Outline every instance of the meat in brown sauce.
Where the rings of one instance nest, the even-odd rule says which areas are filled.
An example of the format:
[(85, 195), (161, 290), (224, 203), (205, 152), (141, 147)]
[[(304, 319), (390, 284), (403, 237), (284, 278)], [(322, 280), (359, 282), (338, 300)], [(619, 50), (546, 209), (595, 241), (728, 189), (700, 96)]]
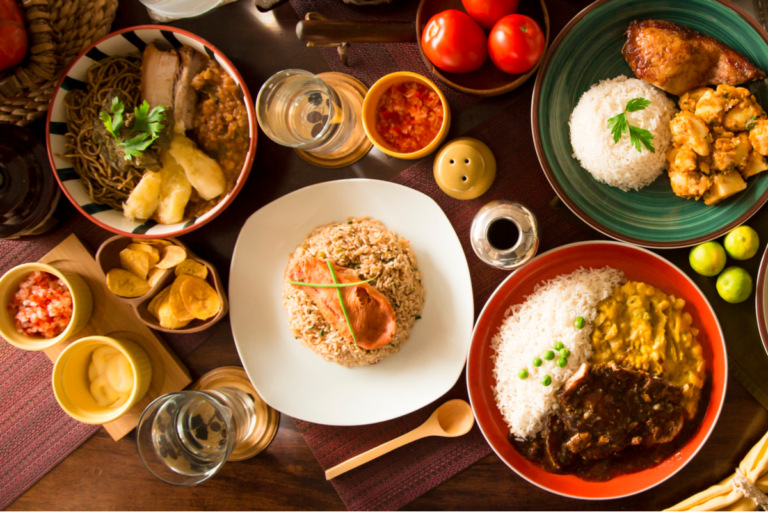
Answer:
[[(558, 473), (573, 473), (586, 480), (604, 481), (619, 475), (638, 471), (656, 465), (684, 446), (700, 425), (706, 407), (700, 407), (695, 418), (686, 422), (684, 412), (681, 406), (682, 390), (666, 381), (643, 372), (620, 368), (612, 364), (604, 365), (584, 364), (569, 380), (558, 393), (559, 412), (551, 417), (543, 433), (531, 440), (509, 439), (514, 447), (525, 457), (540, 464), (548, 471)], [(707, 382), (701, 398), (706, 401), (711, 385)]]

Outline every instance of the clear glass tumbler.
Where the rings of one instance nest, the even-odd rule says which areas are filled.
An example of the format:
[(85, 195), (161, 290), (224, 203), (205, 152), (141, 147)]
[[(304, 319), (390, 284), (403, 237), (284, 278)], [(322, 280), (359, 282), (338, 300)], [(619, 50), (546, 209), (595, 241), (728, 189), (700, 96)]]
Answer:
[[(268, 137), (278, 144), (311, 154), (315, 158), (326, 162), (339, 159), (354, 153), (369, 142), (365, 135), (361, 117), (362, 101), (367, 90), (364, 85), (352, 77), (339, 73), (326, 73), (319, 77), (307, 71), (296, 69), (288, 69), (275, 74), (267, 80), (260, 90), (256, 102), (256, 111), (259, 124)], [(313, 163), (326, 166), (323, 162), (316, 162), (308, 158)]]
[(189, 486), (198, 484), (210, 478), (218, 472), (237, 445), (250, 435), (256, 423), (256, 413), (253, 401), (249, 395), (235, 388), (220, 388), (215, 390), (199, 391), (184, 391), (167, 394), (156, 399), (143, 412), (137, 427), (137, 446), (140, 457), (146, 468), (160, 480), (174, 485)]

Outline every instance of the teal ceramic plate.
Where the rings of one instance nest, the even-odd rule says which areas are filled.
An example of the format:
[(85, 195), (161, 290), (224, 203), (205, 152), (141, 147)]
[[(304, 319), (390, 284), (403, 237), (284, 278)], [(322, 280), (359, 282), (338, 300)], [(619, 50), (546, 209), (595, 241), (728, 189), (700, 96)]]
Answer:
[[(768, 199), (768, 172), (748, 179), (748, 189), (716, 205), (707, 206), (701, 201), (686, 200), (673, 195), (666, 172), (652, 184), (638, 191), (626, 192), (598, 182), (573, 158), (568, 125), (570, 115), (582, 94), (599, 81), (623, 75), (635, 77), (621, 53), (627, 26), (633, 19), (657, 19), (671, 21), (716, 38), (744, 55), (764, 71), (768, 71), (768, 33), (743, 11), (726, 0), (598, 0), (580, 13), (563, 29), (544, 58), (535, 85), (532, 109), (532, 128), (538, 158), (549, 181), (561, 199), (584, 221), (597, 230), (618, 240), (652, 248), (673, 248), (693, 245), (716, 238), (750, 218)], [(747, 85), (762, 106), (768, 109), (768, 86), (764, 80)]]

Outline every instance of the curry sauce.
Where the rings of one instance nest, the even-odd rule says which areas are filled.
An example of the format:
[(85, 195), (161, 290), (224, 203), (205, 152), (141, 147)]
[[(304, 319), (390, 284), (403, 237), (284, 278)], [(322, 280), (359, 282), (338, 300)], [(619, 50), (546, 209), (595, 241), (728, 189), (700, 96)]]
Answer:
[(625, 284), (615, 288), (612, 295), (598, 304), (591, 341), (594, 351), (591, 361), (596, 364), (613, 362), (620, 366), (648, 372), (652, 375), (661, 377), (683, 389), (683, 398), (681, 403), (689, 419), (695, 416), (705, 377), (705, 363), (701, 346), (697, 340), (698, 330), (691, 326), (692, 320), (691, 315), (684, 311), (685, 300), (667, 295), (653, 286), (640, 282), (630, 281)]

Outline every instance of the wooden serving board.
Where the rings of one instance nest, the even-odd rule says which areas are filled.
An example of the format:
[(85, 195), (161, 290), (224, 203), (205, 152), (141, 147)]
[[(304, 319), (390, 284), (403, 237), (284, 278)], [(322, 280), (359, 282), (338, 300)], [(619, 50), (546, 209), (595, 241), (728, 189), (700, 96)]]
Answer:
[(117, 336), (137, 342), (148, 353), (152, 366), (152, 380), (148, 391), (144, 398), (117, 420), (103, 425), (114, 440), (119, 440), (134, 429), (137, 425), (140, 415), (149, 403), (159, 396), (184, 389), (191, 382), (191, 378), (185, 366), (178, 358), (134, 313), (130, 305), (122, 301), (108, 290), (100, 268), (88, 250), (84, 247), (74, 233), (39, 260), (56, 268), (77, 273), (86, 281), (93, 295), (93, 314), (88, 324), (71, 338), (45, 351), (46, 355), (54, 362), (66, 346), (81, 338), (94, 335)]

